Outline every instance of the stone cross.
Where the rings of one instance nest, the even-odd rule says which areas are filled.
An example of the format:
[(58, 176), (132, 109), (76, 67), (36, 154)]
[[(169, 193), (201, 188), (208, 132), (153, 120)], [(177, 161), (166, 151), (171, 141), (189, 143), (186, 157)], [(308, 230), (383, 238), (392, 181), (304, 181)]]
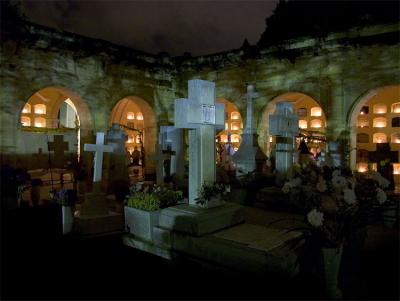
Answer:
[(84, 151), (90, 151), (95, 152), (94, 159), (94, 169), (93, 182), (100, 182), (102, 177), (102, 173), (103, 153), (106, 152), (113, 152), (113, 147), (110, 145), (104, 145), (104, 133), (99, 131), (96, 135), (96, 144), (84, 144)]
[(162, 144), (158, 143), (156, 145), (156, 151), (155, 155), (150, 158), (157, 162), (156, 173), (156, 180), (158, 185), (162, 185), (164, 182), (164, 176), (168, 176), (168, 172), (164, 172), (164, 164), (165, 160), (171, 160), (171, 156), (176, 154), (175, 153), (175, 152), (171, 150), (171, 151), (164, 150)]
[(189, 80), (188, 85), (188, 99), (179, 99), (175, 100), (175, 128), (189, 128), (189, 205), (196, 205), (196, 200), (199, 190), (204, 183), (211, 183), (215, 182), (216, 172), (215, 149), (215, 128), (224, 129), (224, 105), (215, 102), (215, 84), (211, 82), (202, 80)]
[(260, 96), (255, 90), (254, 85), (248, 83), (247, 88), (247, 92), (244, 97), (245, 97), (247, 106), (246, 119), (246, 124), (242, 136), (242, 140), (240, 146), (238, 150), (233, 156), (233, 160), (236, 165), (236, 171), (237, 177), (247, 173), (252, 172), (257, 169), (257, 165), (261, 165), (267, 159), (266, 157), (259, 147), (256, 134), (254, 132), (252, 119), (253, 115), (253, 98)]
[(243, 133), (248, 134), (252, 134), (253, 132), (253, 125), (252, 121), (253, 113), (253, 98), (255, 98), (259, 97), (259, 95), (255, 90), (254, 85), (248, 83), (247, 88), (247, 92), (244, 96), (246, 99), (247, 108), (246, 113), (246, 124)]
[(393, 168), (392, 163), (399, 163), (399, 151), (391, 151), (390, 143), (376, 143), (376, 151), (368, 151), (368, 161), (371, 162), (377, 163), (377, 171), (385, 178), (390, 181), (389, 189), (394, 189), (394, 181)]
[(64, 167), (64, 151), (68, 151), (68, 142), (64, 141), (63, 140), (63, 135), (54, 135), (53, 142), (48, 142), (48, 150), (50, 151), (54, 151), (54, 165), (57, 167)]
[(278, 172), (281, 176), (285, 176), (288, 171), (289, 171), (293, 165), (294, 141), (294, 137), (299, 133), (298, 120), (298, 116), (294, 112), (294, 108), (292, 103), (288, 102), (279, 102), (276, 106), (276, 110), (274, 114), (270, 115), (269, 122), (269, 129), (270, 135), (276, 135), (276, 168)]

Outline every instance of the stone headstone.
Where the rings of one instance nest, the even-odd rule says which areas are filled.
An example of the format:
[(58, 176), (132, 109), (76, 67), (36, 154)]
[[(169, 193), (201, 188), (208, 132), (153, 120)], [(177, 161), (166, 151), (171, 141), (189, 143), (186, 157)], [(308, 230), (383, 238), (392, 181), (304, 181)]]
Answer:
[[(170, 158), (169, 175), (175, 175), (181, 181), (184, 177), (184, 163), (183, 130), (176, 128), (173, 126), (161, 126), (159, 140), (162, 147), (162, 152)], [(164, 176), (168, 176), (168, 167), (164, 160)]]
[(112, 147), (112, 151), (109, 155), (109, 160), (108, 181), (110, 185), (116, 181), (125, 181), (129, 184), (129, 163), (126, 151), (125, 144), (127, 140), (127, 135), (123, 129), (117, 124), (112, 124), (112, 127), (108, 131), (106, 137), (107, 145)]
[(390, 181), (389, 189), (394, 189), (395, 185), (394, 182), (393, 167), (393, 163), (399, 163), (399, 151), (391, 151), (390, 144), (388, 143), (376, 143), (376, 151), (369, 152), (368, 157), (368, 161), (371, 162), (377, 163), (377, 171), (385, 178)]
[(293, 104), (289, 102), (279, 102), (277, 104), (275, 113), (270, 116), (269, 121), (269, 128), (270, 134), (276, 136), (275, 165), (276, 170), (280, 175), (280, 177), (284, 177), (291, 169), (293, 165), (294, 142), (294, 138), (299, 133), (298, 120), (298, 116), (294, 112)]
[(107, 152), (111, 152), (113, 151), (113, 147), (109, 145), (105, 145), (104, 142), (104, 133), (100, 132), (99, 131), (96, 135), (96, 144), (84, 144), (84, 151), (90, 151), (95, 153), (94, 158), (94, 164), (93, 182), (100, 182), (102, 178), (103, 155), (103, 153)]
[(258, 93), (256, 93), (253, 85), (249, 84), (247, 87), (247, 94), (245, 95), (247, 106), (246, 126), (243, 131), (242, 137), (242, 141), (237, 152), (233, 156), (233, 160), (236, 166), (236, 173), (238, 176), (252, 172), (256, 170), (261, 171), (263, 164), (267, 158), (258, 145), (257, 140), (258, 142), (257, 135), (254, 130), (252, 118), (253, 114), (253, 98), (258, 97)]
[(68, 142), (67, 142), (63, 140), (63, 135), (54, 135), (54, 141), (48, 143), (48, 150), (50, 151), (54, 151), (53, 166), (54, 167), (63, 168), (65, 163), (65, 160), (64, 151), (68, 151)]
[(338, 141), (331, 141), (329, 142), (328, 143), (328, 154), (332, 161), (332, 165), (335, 167), (341, 167), (343, 163), (343, 159), (342, 154), (340, 150), (340, 145)]
[(215, 131), (216, 127), (222, 129), (224, 128), (224, 105), (215, 102), (215, 84), (211, 82), (202, 80), (189, 80), (189, 95), (188, 99), (179, 99), (175, 100), (175, 127), (189, 129), (189, 205), (196, 205), (196, 200), (199, 190), (204, 183), (211, 183), (215, 182), (216, 173), (215, 154)]

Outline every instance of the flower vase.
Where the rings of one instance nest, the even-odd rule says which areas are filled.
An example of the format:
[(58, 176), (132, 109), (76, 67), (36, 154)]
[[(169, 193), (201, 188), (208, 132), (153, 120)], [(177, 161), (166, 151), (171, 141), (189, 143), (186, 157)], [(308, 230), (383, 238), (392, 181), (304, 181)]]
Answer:
[(69, 206), (62, 206), (62, 215), (63, 233), (64, 235), (69, 233), (72, 232), (73, 228), (74, 216), (73, 211), (73, 207)]
[(341, 246), (338, 248), (322, 248), (323, 265), (324, 271), (325, 282), (325, 286), (327, 294), (330, 299), (338, 299), (342, 298), (342, 293), (338, 286), (338, 281), (339, 271), (343, 248)]

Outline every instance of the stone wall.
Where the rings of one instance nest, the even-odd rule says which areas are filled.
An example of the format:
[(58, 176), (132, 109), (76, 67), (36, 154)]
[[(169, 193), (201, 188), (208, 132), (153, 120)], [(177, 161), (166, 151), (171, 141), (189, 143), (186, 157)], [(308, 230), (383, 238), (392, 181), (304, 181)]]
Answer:
[(249, 82), (254, 83), (260, 95), (254, 102), (254, 127), (258, 128), (259, 134), (263, 127), (261, 123), (263, 111), (271, 100), (278, 96), (288, 92), (299, 92), (309, 95), (320, 104), (327, 116), (327, 134), (330, 139), (334, 139), (343, 131), (349, 128), (349, 122), (353, 107), (364, 95), (373, 89), (390, 85), (400, 84), (400, 58), (399, 24), (389, 24), (365, 28), (357, 28), (344, 33), (331, 34), (325, 40), (303, 39), (288, 42), (282, 45), (261, 50), (252, 48), (245, 49), (213, 55), (187, 59), (181, 63), (182, 76), (180, 76), (178, 85), (183, 92), (188, 78), (200, 78), (215, 81), (217, 89), (217, 96), (231, 101), (239, 108), (241, 115), (245, 118), (245, 102), (240, 98), (245, 92), (244, 83)]
[(260, 133), (263, 129), (261, 122), (263, 111), (271, 100), (285, 92), (301, 92), (314, 98), (322, 107), (327, 117), (328, 137), (334, 139), (347, 128), (351, 113), (358, 100), (372, 89), (400, 83), (399, 48), (399, 24), (389, 24), (364, 28), (356, 28), (343, 33), (332, 34), (322, 40), (302, 38), (264, 49), (259, 49), (252, 46), (224, 53), (198, 57), (185, 57), (171, 58), (165, 55), (152, 55), (104, 42), (54, 30), (31, 24), (26, 24), (21, 35), (2, 31), (1, 58), (1, 87), (0, 91), (1, 107), (0, 152), (15, 157), (18, 133), (21, 129), (19, 123), (20, 113), (25, 102), (36, 92), (47, 87), (58, 87), (73, 92), (87, 108), (83, 117), (88, 120), (85, 129), (86, 140), (90, 140), (93, 132), (107, 130), (111, 111), (118, 101), (127, 96), (136, 96), (145, 100), (155, 112), (158, 125), (173, 123), (174, 98), (187, 97), (187, 79), (199, 78), (216, 82), (217, 97), (226, 99), (234, 103), (245, 119), (245, 103), (241, 98), (245, 91), (245, 82), (254, 83), (260, 95), (254, 102), (254, 125)]
[[(156, 115), (156, 120), (168, 119), (170, 108), (167, 104), (172, 102), (175, 97), (175, 66), (169, 58), (149, 55), (101, 41), (82, 37), (72, 34), (60, 32), (31, 24), (27, 24), (17, 32), (2, 32), (1, 55), (1, 87), (0, 92), (1, 106), (0, 151), (3, 156), (10, 157), (14, 165), (18, 133), (21, 131), (20, 114), (24, 105), (33, 94), (46, 87), (57, 87), (71, 94), (77, 102), (79, 118), (85, 122), (83, 141), (93, 139), (92, 134), (97, 131), (106, 131), (109, 125), (109, 120), (113, 107), (118, 101), (127, 96), (136, 96), (145, 100), (153, 109)], [(79, 106), (87, 106), (87, 110), (79, 112)]]

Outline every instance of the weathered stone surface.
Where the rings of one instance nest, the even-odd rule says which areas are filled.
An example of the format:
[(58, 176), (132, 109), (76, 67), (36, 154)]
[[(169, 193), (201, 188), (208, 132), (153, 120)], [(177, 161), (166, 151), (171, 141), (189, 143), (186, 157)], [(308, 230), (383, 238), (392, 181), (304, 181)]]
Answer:
[(141, 97), (155, 110), (157, 122), (161, 119), (173, 124), (173, 100), (187, 94), (187, 79), (199, 78), (215, 82), (217, 98), (227, 98), (239, 108), (241, 115), (245, 116), (245, 107), (241, 99), (244, 82), (252, 82), (256, 87), (260, 97), (254, 100), (254, 125), (257, 129), (259, 144), (263, 145), (265, 125), (261, 123), (263, 110), (273, 98), (288, 91), (297, 91), (313, 97), (321, 106), (327, 117), (327, 135), (334, 140), (345, 129), (354, 106), (366, 92), (378, 87), (400, 83), (399, 44), (398, 38), (392, 41), (387, 39), (388, 35), (398, 37), (399, 23), (350, 29), (345, 32), (333, 33), (321, 40), (306, 38), (288, 41), (282, 45), (259, 49), (257, 55), (251, 56), (243, 49), (207, 56), (174, 58), (152, 55), (99, 41), (53, 30), (30, 24), (22, 35), (14, 35), (2, 30), (0, 107), (1, 111), (0, 126), (0, 153), (9, 163), (16, 165), (18, 161), (19, 118), (23, 106), (30, 96), (44, 87), (62, 87), (77, 94), (88, 107), (83, 119), (87, 122), (82, 140), (89, 138), (89, 132), (106, 131), (113, 106), (121, 99), (129, 95)]
[(231, 203), (227, 203), (222, 206), (208, 209), (192, 206), (184, 204), (163, 209), (160, 214), (159, 227), (196, 236), (201, 236), (207, 234), (244, 222), (244, 218), (243, 207)]

